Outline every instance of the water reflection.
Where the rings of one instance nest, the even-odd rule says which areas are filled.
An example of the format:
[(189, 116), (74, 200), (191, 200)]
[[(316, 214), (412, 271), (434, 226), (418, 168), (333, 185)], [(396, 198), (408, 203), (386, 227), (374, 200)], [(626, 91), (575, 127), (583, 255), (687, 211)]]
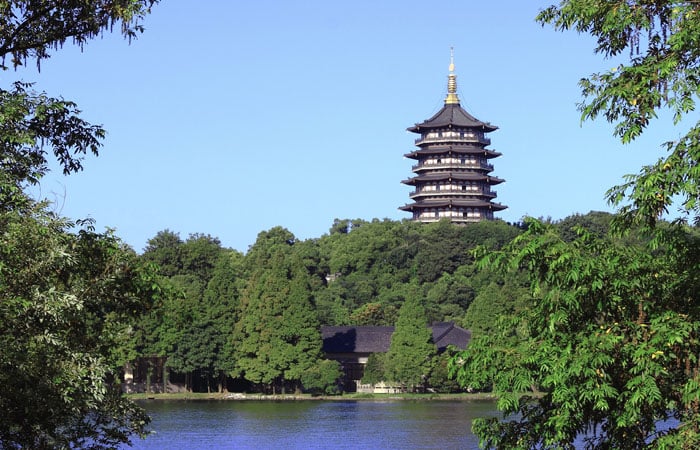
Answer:
[(246, 401), (152, 401), (143, 404), (153, 418), (152, 429), (154, 433), (146, 439), (135, 442), (134, 449), (162, 449), (293, 448), (306, 449), (310, 448), (441, 449), (477, 449), (477, 439), (470, 433), (472, 419), (495, 414), (495, 404), (490, 401), (456, 402), (441, 401), (427, 402), (396, 401), (378, 402), (373, 401), (343, 402), (298, 401), (294, 402)]

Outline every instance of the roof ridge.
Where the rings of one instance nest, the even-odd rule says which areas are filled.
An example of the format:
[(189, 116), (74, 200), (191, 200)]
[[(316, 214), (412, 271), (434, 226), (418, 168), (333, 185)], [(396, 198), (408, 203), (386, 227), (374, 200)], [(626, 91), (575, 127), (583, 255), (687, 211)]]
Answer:
[[(448, 325), (447, 330), (440, 335), (437, 339), (434, 339), (434, 343), (436, 343), (449, 333), (455, 327), (455, 323), (453, 322), (441, 322)], [(434, 325), (430, 327), (432, 328), (430, 329), (434, 329), (435, 325)]]

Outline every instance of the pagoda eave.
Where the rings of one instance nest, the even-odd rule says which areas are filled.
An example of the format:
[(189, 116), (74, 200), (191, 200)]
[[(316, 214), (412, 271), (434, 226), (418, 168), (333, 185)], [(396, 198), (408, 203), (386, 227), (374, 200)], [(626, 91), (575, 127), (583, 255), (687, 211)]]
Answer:
[(487, 132), (495, 131), (499, 127), (478, 120), (466, 111), (458, 103), (446, 104), (434, 116), (427, 120), (406, 129), (414, 133), (421, 133), (426, 130), (452, 128), (453, 127), (475, 129)]
[(499, 211), (507, 209), (507, 206), (499, 203), (495, 203), (477, 199), (433, 199), (429, 200), (422, 200), (411, 204), (407, 204), (399, 208), (400, 209), (406, 211), (423, 210), (433, 208), (444, 207), (453, 208), (451, 207), (490, 209), (488, 210)]
[(453, 180), (458, 181), (482, 181), (493, 185), (502, 183), (506, 180), (500, 178), (486, 175), (484, 173), (472, 172), (432, 172), (423, 174), (401, 181), (402, 183), (412, 185), (417, 182), (434, 181), (449, 181)]
[(412, 159), (417, 159), (421, 156), (431, 155), (448, 154), (450, 153), (457, 154), (478, 155), (483, 156), (489, 159), (498, 157), (502, 155), (501, 153), (494, 150), (486, 149), (482, 147), (472, 147), (454, 146), (444, 147), (430, 146), (432, 147), (421, 148), (405, 154), (403, 156)]

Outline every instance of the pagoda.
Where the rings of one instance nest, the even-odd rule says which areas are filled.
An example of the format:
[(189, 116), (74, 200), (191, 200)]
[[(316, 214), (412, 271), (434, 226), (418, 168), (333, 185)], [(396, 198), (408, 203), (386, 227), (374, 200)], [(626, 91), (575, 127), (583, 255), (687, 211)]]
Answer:
[(454, 69), (454, 58), (452, 54), (449, 68), (447, 96), (441, 110), (428, 120), (410, 127), (408, 131), (421, 135), (415, 141), (417, 149), (403, 156), (418, 161), (412, 168), (414, 176), (401, 182), (415, 188), (410, 194), (411, 203), (399, 208), (412, 213), (414, 221), (431, 222), (447, 219), (455, 223), (468, 223), (494, 218), (493, 213), (508, 207), (494, 202), (497, 194), (491, 187), (505, 181), (489, 174), (495, 169), (489, 161), (502, 154), (486, 148), (492, 141), (486, 136), (499, 128), (489, 123), (479, 121), (460, 106)]

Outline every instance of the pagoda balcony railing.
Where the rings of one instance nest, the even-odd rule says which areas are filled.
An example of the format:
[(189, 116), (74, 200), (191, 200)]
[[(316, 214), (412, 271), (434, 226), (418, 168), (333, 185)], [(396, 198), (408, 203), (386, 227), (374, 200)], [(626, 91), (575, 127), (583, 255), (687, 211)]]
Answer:
[(412, 166), (412, 171), (423, 170), (431, 170), (448, 169), (452, 168), (457, 169), (461, 169), (465, 168), (472, 169), (480, 169), (484, 170), (493, 171), (494, 167), (492, 164), (475, 162), (471, 162), (465, 161), (464, 163), (460, 162), (442, 163), (422, 163), (416, 164)]
[(413, 219), (423, 223), (431, 223), (438, 222), (444, 219), (448, 219), (454, 223), (474, 223), (489, 219), (486, 217), (473, 217), (451, 216), (443, 216), (441, 217), (423, 217), (415, 218)]
[(415, 145), (420, 145), (426, 143), (440, 143), (463, 142), (477, 142), (486, 145), (491, 145), (491, 139), (486, 137), (475, 134), (466, 133), (462, 136), (457, 137), (453, 136), (448, 137), (430, 136), (423, 136), (415, 140)]
[(467, 190), (451, 188), (442, 188), (439, 190), (419, 190), (417, 189), (409, 193), (409, 198), (414, 198), (420, 196), (438, 196), (447, 195), (451, 196), (455, 195), (476, 196), (484, 196), (492, 198), (497, 198), (497, 191), (493, 190)]

